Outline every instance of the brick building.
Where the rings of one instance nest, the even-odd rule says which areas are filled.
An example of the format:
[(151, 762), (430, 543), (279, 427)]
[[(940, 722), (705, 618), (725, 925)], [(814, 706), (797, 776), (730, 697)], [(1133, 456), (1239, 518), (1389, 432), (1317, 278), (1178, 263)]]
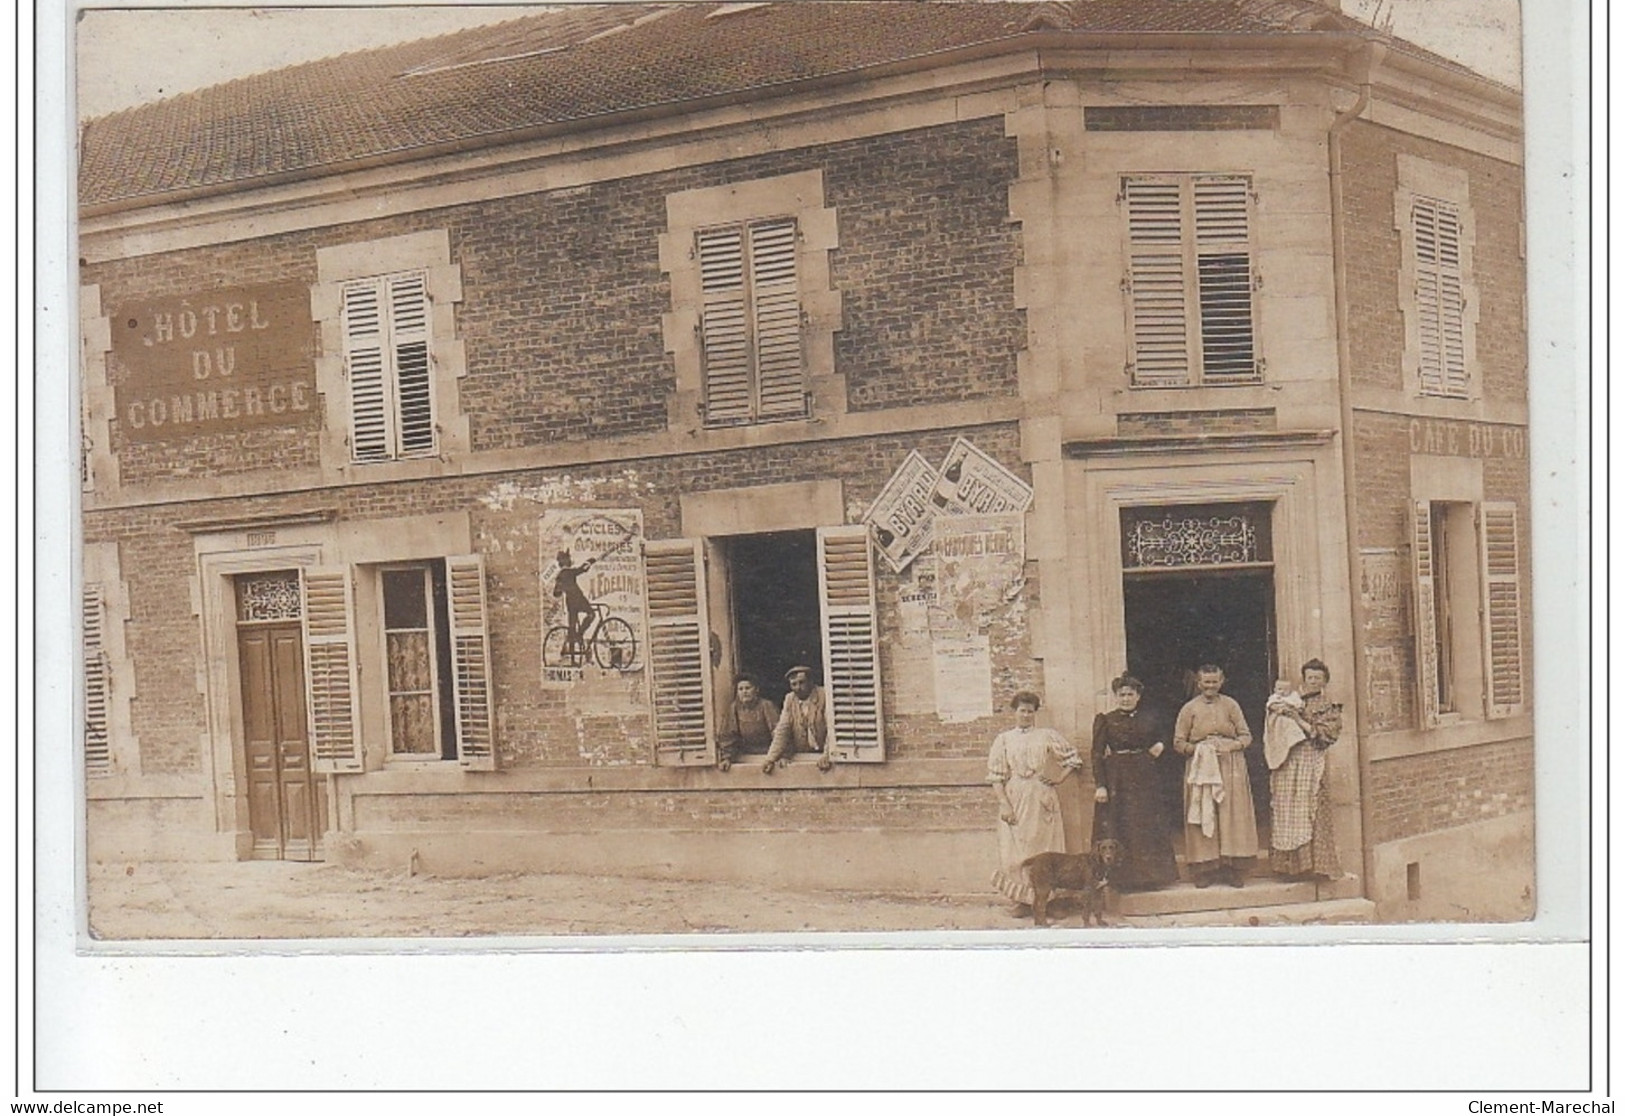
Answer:
[[(1141, 911), (1371, 899), (1379, 918), (1518, 917), (1532, 909), (1532, 753), (1520, 102), (1515, 92), (1309, 0), (1080, 0), (1076, 3), (619, 5), (565, 10), (257, 76), (90, 122), (82, 134), (80, 188), (87, 841), (90, 857), (345, 859), (459, 873), (542, 868), (771, 879), (822, 886), (984, 889), (994, 854), (985, 756), (1011, 690), (1039, 689), (1049, 722), (1081, 744), (1125, 663), (1171, 715), (1199, 661), (1218, 660), (1251, 715), (1277, 677), (1313, 655), (1328, 661), (1348, 722), (1329, 774), (1348, 878), (1332, 884), (1264, 882), (1222, 896), (1181, 888), (1124, 901)], [(777, 681), (798, 660), (818, 667), (830, 695), (834, 767), (717, 768), (717, 723), (739, 672)], [(1068, 840), (1087, 839), (1087, 779), (1067, 783)], [(593, 610), (576, 629), (567, 581)]]

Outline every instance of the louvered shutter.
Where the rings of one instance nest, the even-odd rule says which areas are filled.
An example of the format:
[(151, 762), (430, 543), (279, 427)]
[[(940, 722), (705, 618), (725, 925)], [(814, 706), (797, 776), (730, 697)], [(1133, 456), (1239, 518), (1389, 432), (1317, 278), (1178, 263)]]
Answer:
[(425, 277), (421, 272), (390, 276), (386, 283), (389, 296), (390, 347), (393, 357), (398, 446), (396, 451), (403, 456), (432, 454), (435, 448), (432, 381), (429, 347), (429, 304)]
[(693, 539), (650, 540), (644, 544), (652, 711), (657, 763), (665, 765), (693, 765), (714, 763), (712, 699), (708, 676), (709, 635), (706, 620), (706, 599), (701, 542)]
[(345, 366), (350, 394), (352, 453), (356, 461), (385, 461), (393, 454), (389, 417), (392, 403), (389, 397), (385, 353), (385, 324), (380, 285), (376, 280), (369, 280), (345, 285), (342, 316)]
[(1419, 197), (1414, 199), (1412, 212), (1418, 330), (1420, 388), (1424, 394), (1467, 397), (1467, 377), (1465, 343), (1465, 299), (1462, 262), (1461, 221), (1457, 206), (1432, 198)]
[(872, 556), (867, 526), (859, 525), (819, 528), (817, 549), (819, 594), (823, 636), (824, 674), (831, 742), (825, 747), (833, 760), (851, 762), (879, 762), (885, 759), (881, 703), (877, 623)]
[(495, 770), (496, 763), (492, 717), (492, 695), (483, 557), (478, 554), (446, 557), (448, 604), (452, 653), (455, 717), (458, 759), (469, 770)]
[(1417, 691), (1422, 727), (1432, 727), (1439, 723), (1439, 672), (1435, 602), (1435, 563), (1437, 559), (1433, 549), (1432, 508), (1428, 501), (1416, 501), (1413, 505), (1413, 525), (1412, 544), (1415, 581), (1415, 650), (1417, 669)]
[(309, 701), (309, 734), (313, 760), (312, 769), (319, 773), (361, 771), (362, 753), (356, 718), (356, 657), (353, 636), (353, 601), (349, 570), (344, 567), (307, 569), (303, 571), (305, 660)]
[(758, 418), (798, 417), (806, 413), (800, 303), (796, 266), (796, 223), (792, 220), (759, 223), (750, 228), (752, 302), (757, 378)]
[(749, 338), (743, 227), (733, 226), (700, 231), (697, 236), (702, 296), (702, 340), (705, 374), (705, 410), (707, 423), (748, 422), (752, 412)]
[(1176, 179), (1128, 179), (1123, 185), (1127, 204), (1130, 270), (1128, 275), (1130, 325), (1132, 340), (1132, 378), (1135, 386), (1181, 386), (1189, 383), (1190, 371), (1181, 186)]
[(1481, 507), (1480, 538), (1481, 543), (1485, 660), (1488, 681), (1487, 710), (1490, 717), (1507, 717), (1523, 711), (1523, 650), (1517, 505), (1503, 502), (1485, 502)]
[(111, 673), (105, 645), (106, 610), (102, 586), (96, 583), (86, 583), (82, 592), (82, 642), (84, 657), (85, 701), (84, 724), (84, 758), (86, 775), (91, 778), (108, 776), (113, 773), (110, 740)]
[(1199, 176), (1193, 182), (1196, 262), (1202, 360), (1202, 382), (1216, 384), (1250, 382), (1258, 379), (1259, 369), (1255, 354), (1253, 319), (1253, 276), (1249, 232), (1250, 187), (1246, 178)]

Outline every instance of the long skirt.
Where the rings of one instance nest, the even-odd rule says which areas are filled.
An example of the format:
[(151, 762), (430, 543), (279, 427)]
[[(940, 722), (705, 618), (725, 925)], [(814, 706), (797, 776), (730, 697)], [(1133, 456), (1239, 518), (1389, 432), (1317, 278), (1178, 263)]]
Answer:
[(1110, 838), (1120, 842), (1119, 860), (1111, 875), (1114, 885), (1126, 889), (1155, 887), (1174, 882), (1178, 875), (1158, 761), (1145, 752), (1111, 754), (1105, 757), (1108, 802), (1096, 806), (1093, 830), (1094, 841)]
[[(1204, 834), (1201, 825), (1186, 823), (1185, 828), (1187, 865), (1195, 865), (1223, 858), (1256, 858), (1259, 844), (1245, 751), (1222, 753), (1217, 757), (1223, 783), (1223, 801), (1217, 804), (1215, 832), (1211, 835)], [(1188, 812), (1191, 802), (1191, 788), (1186, 783), (1184, 804)]]
[(1065, 835), (1058, 793), (1055, 787), (1037, 778), (1012, 777), (1004, 785), (1015, 814), (1016, 824), (1012, 826), (1000, 821), (998, 825), (999, 865), (992, 876), (995, 888), (1013, 902), (1031, 905), (1034, 894), (1028, 874), (1020, 866), (1024, 860), (1041, 852), (1065, 852)]
[(1309, 840), (1293, 849), (1287, 850), (1272, 848), (1270, 852), (1271, 870), (1280, 875), (1300, 875), (1312, 873), (1334, 879), (1341, 877), (1342, 873), (1333, 830), (1331, 798), (1328, 779), (1322, 776), (1313, 801)]

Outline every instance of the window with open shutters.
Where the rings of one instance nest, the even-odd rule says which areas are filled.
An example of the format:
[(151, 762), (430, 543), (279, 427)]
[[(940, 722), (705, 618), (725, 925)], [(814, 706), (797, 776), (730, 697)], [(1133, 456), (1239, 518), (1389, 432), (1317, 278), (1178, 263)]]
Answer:
[(1455, 720), (1512, 716), (1524, 710), (1524, 689), (1520, 554), (1516, 505), (1499, 502), (1482, 503), (1417, 501), (1412, 508), (1412, 550), (1415, 584), (1415, 633), (1419, 716), (1422, 727), (1433, 727)]
[(801, 301), (797, 275), (797, 225), (794, 219), (782, 218), (706, 228), (695, 233), (702, 301), (700, 322), (703, 360), (705, 422), (709, 425), (726, 425), (805, 417), (808, 410), (803, 353)]
[(1462, 221), (1459, 206), (1441, 199), (1419, 196), (1412, 200), (1411, 221), (1418, 374), (1421, 394), (1463, 398), (1468, 396), (1466, 297), (1463, 269)]
[(342, 295), (342, 322), (345, 372), (349, 387), (352, 457), (360, 463), (433, 455), (437, 452), (430, 344), (430, 309), (426, 276), (420, 271), (345, 282)]
[(1122, 201), (1126, 207), (1128, 271), (1126, 282), (1131, 382), (1140, 388), (1251, 383), (1261, 380), (1262, 362), (1256, 351), (1254, 299), (1256, 280), (1250, 236), (1252, 200), (1250, 180), (1240, 175), (1158, 175), (1126, 177), (1122, 184)]

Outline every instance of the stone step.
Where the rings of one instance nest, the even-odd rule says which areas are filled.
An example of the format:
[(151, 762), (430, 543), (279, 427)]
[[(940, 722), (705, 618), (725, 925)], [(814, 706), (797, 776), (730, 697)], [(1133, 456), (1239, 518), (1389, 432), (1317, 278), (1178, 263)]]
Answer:
[(1254, 907), (1314, 903), (1319, 897), (1314, 882), (1288, 882), (1266, 877), (1251, 877), (1241, 889), (1218, 883), (1206, 888), (1198, 888), (1189, 883), (1177, 883), (1157, 890), (1120, 893), (1116, 895), (1116, 912), (1123, 917), (1177, 914)]
[(1224, 909), (1192, 910), (1172, 913), (1129, 916), (1120, 914), (1110, 920), (1116, 924), (1137, 927), (1198, 927), (1332, 925), (1369, 924), (1375, 920), (1375, 903), (1365, 898), (1345, 898), (1279, 905), (1247, 906)]

